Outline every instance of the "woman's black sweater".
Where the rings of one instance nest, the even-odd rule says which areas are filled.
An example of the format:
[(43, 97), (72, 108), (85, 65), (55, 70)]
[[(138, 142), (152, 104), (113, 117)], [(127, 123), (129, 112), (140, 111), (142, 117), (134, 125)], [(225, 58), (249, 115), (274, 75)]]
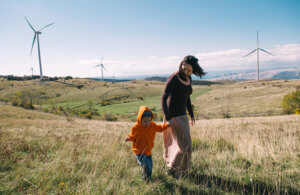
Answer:
[(175, 73), (171, 75), (167, 81), (165, 89), (162, 95), (161, 101), (162, 107), (165, 117), (167, 121), (171, 119), (173, 117), (184, 115), (186, 115), (186, 109), (188, 110), (190, 117), (194, 117), (191, 103), (190, 96), (192, 93), (192, 88), (191, 83), (187, 85), (181, 82), (178, 77), (178, 74)]

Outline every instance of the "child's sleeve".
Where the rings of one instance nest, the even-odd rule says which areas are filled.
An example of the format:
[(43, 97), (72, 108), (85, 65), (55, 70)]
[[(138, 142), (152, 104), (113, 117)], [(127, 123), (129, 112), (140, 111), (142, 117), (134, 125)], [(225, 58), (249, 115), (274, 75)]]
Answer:
[(131, 128), (131, 133), (127, 135), (130, 139), (128, 140), (130, 141), (134, 141), (135, 139), (136, 128), (134, 127)]
[(167, 129), (168, 128), (168, 124), (164, 123), (163, 125), (157, 125), (155, 122), (155, 131), (157, 132), (161, 132)]

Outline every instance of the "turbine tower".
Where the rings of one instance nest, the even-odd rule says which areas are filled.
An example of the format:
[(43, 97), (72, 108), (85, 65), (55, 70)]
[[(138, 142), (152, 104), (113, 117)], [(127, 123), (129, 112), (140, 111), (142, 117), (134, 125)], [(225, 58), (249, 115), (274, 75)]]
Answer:
[(43, 79), (42, 67), (41, 58), (40, 50), (39, 37), (40, 33), (41, 35), (41, 30), (45, 29), (47, 27), (54, 24), (54, 23), (49, 24), (40, 29), (40, 30), (36, 31), (27, 19), (25, 16), (25, 18), (26, 20), (29, 25), (34, 32), (34, 36), (32, 45), (31, 50), (30, 56), (31, 56), (33, 48), (35, 41), (36, 40), (37, 40), (38, 54), (39, 60), (40, 76), (40, 81), (44, 80)]
[(103, 74), (103, 69), (107, 71), (102, 62), (103, 62), (103, 56), (102, 54), (101, 62), (98, 66), (97, 64), (96, 67), (100, 67), (101, 68), (102, 80), (103, 81), (104, 81)]
[(257, 81), (259, 81), (259, 50), (260, 50), (273, 56), (274, 56), (274, 55), (267, 51), (263, 49), (259, 48), (259, 43), (258, 34), (258, 30), (257, 32), (257, 48), (252, 51), (246, 55), (245, 54), (244, 58), (248, 56), (256, 51), (257, 51)]

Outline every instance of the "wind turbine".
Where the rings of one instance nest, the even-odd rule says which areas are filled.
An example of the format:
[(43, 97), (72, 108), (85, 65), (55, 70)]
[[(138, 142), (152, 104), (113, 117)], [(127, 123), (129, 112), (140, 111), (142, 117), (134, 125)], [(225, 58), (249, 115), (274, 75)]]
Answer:
[(112, 83), (115, 83), (116, 82), (116, 78), (114, 74), (113, 73), (112, 79)]
[(257, 51), (257, 81), (259, 81), (259, 50), (260, 50), (273, 56), (274, 56), (274, 55), (267, 51), (263, 49), (259, 48), (259, 43), (258, 34), (258, 30), (257, 32), (257, 48), (252, 51), (246, 55), (245, 54), (244, 58), (248, 56), (256, 51)]
[(31, 68), (28, 70), (32, 72), (32, 78), (33, 76), (33, 68)]
[(40, 50), (39, 37), (40, 33), (41, 35), (41, 30), (45, 29), (47, 27), (54, 24), (54, 23), (49, 24), (40, 29), (40, 30), (36, 31), (33, 27), (29, 22), (25, 16), (25, 18), (26, 20), (29, 25), (34, 32), (34, 36), (32, 45), (31, 50), (30, 56), (31, 56), (34, 44), (36, 39), (37, 39), (38, 53), (39, 60), (40, 76), (40, 81), (44, 80), (43, 79), (42, 67), (41, 58)]
[(103, 76), (103, 69), (105, 69), (107, 71), (102, 62), (103, 62), (103, 56), (102, 54), (101, 63), (100, 64), (95, 66), (96, 67), (100, 67), (101, 69), (102, 77), (102, 81), (104, 81)]

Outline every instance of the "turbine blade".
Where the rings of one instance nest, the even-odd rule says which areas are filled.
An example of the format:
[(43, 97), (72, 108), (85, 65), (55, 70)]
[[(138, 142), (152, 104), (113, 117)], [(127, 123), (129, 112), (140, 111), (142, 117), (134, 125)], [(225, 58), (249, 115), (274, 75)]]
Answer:
[(255, 52), (257, 49), (254, 50), (243, 57), (244, 58)]
[(107, 71), (107, 70), (102, 63), (102, 67)]
[(34, 36), (32, 45), (30, 55), (31, 57), (33, 48), (36, 38), (36, 33)]
[(259, 33), (257, 29), (257, 47), (259, 48), (259, 37), (258, 36), (259, 36), (258, 32)]
[(34, 32), (36, 32), (36, 31), (33, 27), (29, 22), (25, 16), (25, 18), (26, 20), (29, 25)]
[(101, 63), (102, 65), (103, 59), (103, 54), (102, 56), (100, 65)]
[(263, 51), (273, 56), (274, 56), (274, 55), (267, 51), (263, 49), (259, 48), (259, 50)]
[(44, 29), (49, 26), (53, 25), (55, 23), (50, 23), (52, 24), (49, 24), (39, 30), (40, 31)]

